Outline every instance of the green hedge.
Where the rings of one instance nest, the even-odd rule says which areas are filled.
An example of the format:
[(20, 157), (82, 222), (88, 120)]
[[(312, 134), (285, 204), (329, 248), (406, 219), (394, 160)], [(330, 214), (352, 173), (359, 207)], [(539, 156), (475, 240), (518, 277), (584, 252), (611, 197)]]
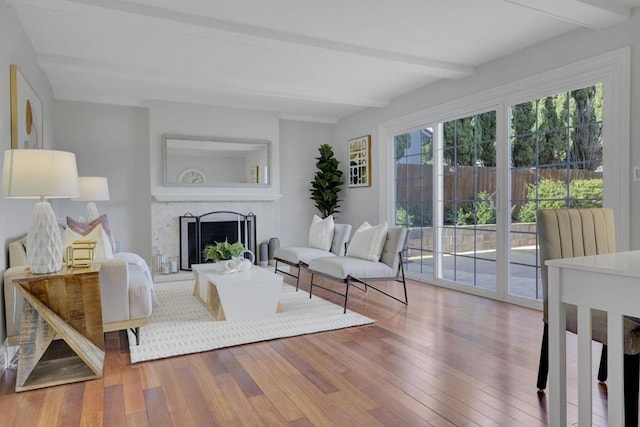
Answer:
[[(602, 179), (579, 179), (570, 181), (568, 195), (566, 184), (562, 181), (550, 179), (541, 179), (538, 184), (538, 188), (533, 184), (527, 184), (527, 196), (528, 202), (524, 204), (518, 212), (515, 219), (519, 222), (536, 222), (536, 210), (541, 209), (564, 208), (581, 208), (602, 207), (603, 185)], [(538, 200), (536, 204), (536, 197)]]
[[(470, 225), (475, 224), (479, 225), (488, 224), (495, 224), (496, 220), (496, 213), (495, 204), (490, 195), (486, 192), (479, 192), (475, 201), (457, 209), (449, 206), (445, 206), (444, 219), (444, 224)], [(432, 227), (432, 214), (431, 207), (417, 206), (407, 208), (403, 206), (396, 206), (396, 224), (408, 227)]]
[[(515, 222), (535, 222), (537, 209), (564, 208), (581, 208), (602, 207), (603, 187), (603, 179), (577, 179), (570, 182), (568, 194), (566, 184), (562, 181), (550, 179), (543, 179), (539, 181), (538, 188), (533, 184), (528, 184), (526, 195), (528, 201), (520, 209), (514, 217)], [(471, 225), (496, 224), (496, 214), (495, 203), (489, 194), (481, 191), (474, 202), (456, 209), (445, 206), (444, 219), (445, 224)], [(401, 205), (396, 207), (396, 224), (408, 227), (432, 227), (432, 213), (430, 207), (407, 209)]]

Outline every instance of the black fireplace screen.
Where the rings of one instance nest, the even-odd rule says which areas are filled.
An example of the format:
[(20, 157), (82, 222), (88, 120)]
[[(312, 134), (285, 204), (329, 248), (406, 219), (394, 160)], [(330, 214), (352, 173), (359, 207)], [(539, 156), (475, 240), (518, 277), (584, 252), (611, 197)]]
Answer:
[(206, 245), (227, 240), (231, 243), (239, 241), (249, 250), (256, 254), (256, 216), (252, 213), (245, 215), (240, 213), (227, 211), (214, 211), (199, 216), (195, 216), (189, 213), (179, 217), (180, 223), (180, 265), (182, 270), (191, 270), (191, 264), (204, 263), (203, 252)]

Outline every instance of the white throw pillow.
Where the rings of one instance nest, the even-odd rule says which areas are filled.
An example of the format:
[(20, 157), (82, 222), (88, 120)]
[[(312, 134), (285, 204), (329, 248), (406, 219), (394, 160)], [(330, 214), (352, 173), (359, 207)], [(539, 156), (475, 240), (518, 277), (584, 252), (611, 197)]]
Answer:
[(348, 256), (355, 257), (378, 262), (381, 256), (387, 234), (388, 226), (387, 221), (372, 227), (366, 220), (355, 232), (347, 248), (346, 255)]
[(331, 214), (326, 219), (322, 219), (316, 215), (314, 215), (309, 231), (308, 246), (319, 249), (330, 251), (333, 239), (335, 227), (333, 217)]
[(111, 243), (107, 234), (101, 224), (97, 224), (88, 234), (84, 235), (75, 232), (69, 227), (66, 228), (63, 236), (63, 245), (65, 255), (66, 253), (66, 248), (72, 245), (72, 243), (78, 240), (91, 240), (96, 241), (96, 245), (94, 255), (94, 261), (101, 261), (105, 259), (110, 259), (114, 257)]
[(75, 232), (85, 236), (91, 231), (99, 224), (102, 225), (103, 228), (110, 241), (112, 247), (112, 251), (115, 251), (115, 239), (113, 238), (113, 234), (110, 227), (107, 215), (104, 214), (89, 222), (85, 222), (83, 219), (76, 220), (71, 217), (67, 216), (67, 226)]

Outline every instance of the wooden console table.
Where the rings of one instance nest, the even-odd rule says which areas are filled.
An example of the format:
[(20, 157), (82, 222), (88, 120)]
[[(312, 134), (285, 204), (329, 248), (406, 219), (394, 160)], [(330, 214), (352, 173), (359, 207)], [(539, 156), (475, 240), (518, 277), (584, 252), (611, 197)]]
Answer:
[[(105, 355), (105, 350), (100, 289), (99, 266), (79, 269), (63, 268), (61, 272), (39, 275), (31, 274), (14, 280), (14, 284), (25, 298), (21, 323), (16, 386), (16, 392), (81, 381), (102, 377)], [(56, 336), (62, 339), (54, 342)]]

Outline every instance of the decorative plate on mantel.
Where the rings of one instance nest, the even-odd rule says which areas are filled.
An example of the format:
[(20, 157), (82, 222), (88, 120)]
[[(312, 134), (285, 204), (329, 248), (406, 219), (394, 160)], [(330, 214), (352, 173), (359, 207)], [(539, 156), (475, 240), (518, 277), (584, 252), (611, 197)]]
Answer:
[(180, 172), (178, 176), (178, 182), (184, 184), (205, 184), (206, 180), (205, 174), (201, 171), (195, 168), (187, 168)]

